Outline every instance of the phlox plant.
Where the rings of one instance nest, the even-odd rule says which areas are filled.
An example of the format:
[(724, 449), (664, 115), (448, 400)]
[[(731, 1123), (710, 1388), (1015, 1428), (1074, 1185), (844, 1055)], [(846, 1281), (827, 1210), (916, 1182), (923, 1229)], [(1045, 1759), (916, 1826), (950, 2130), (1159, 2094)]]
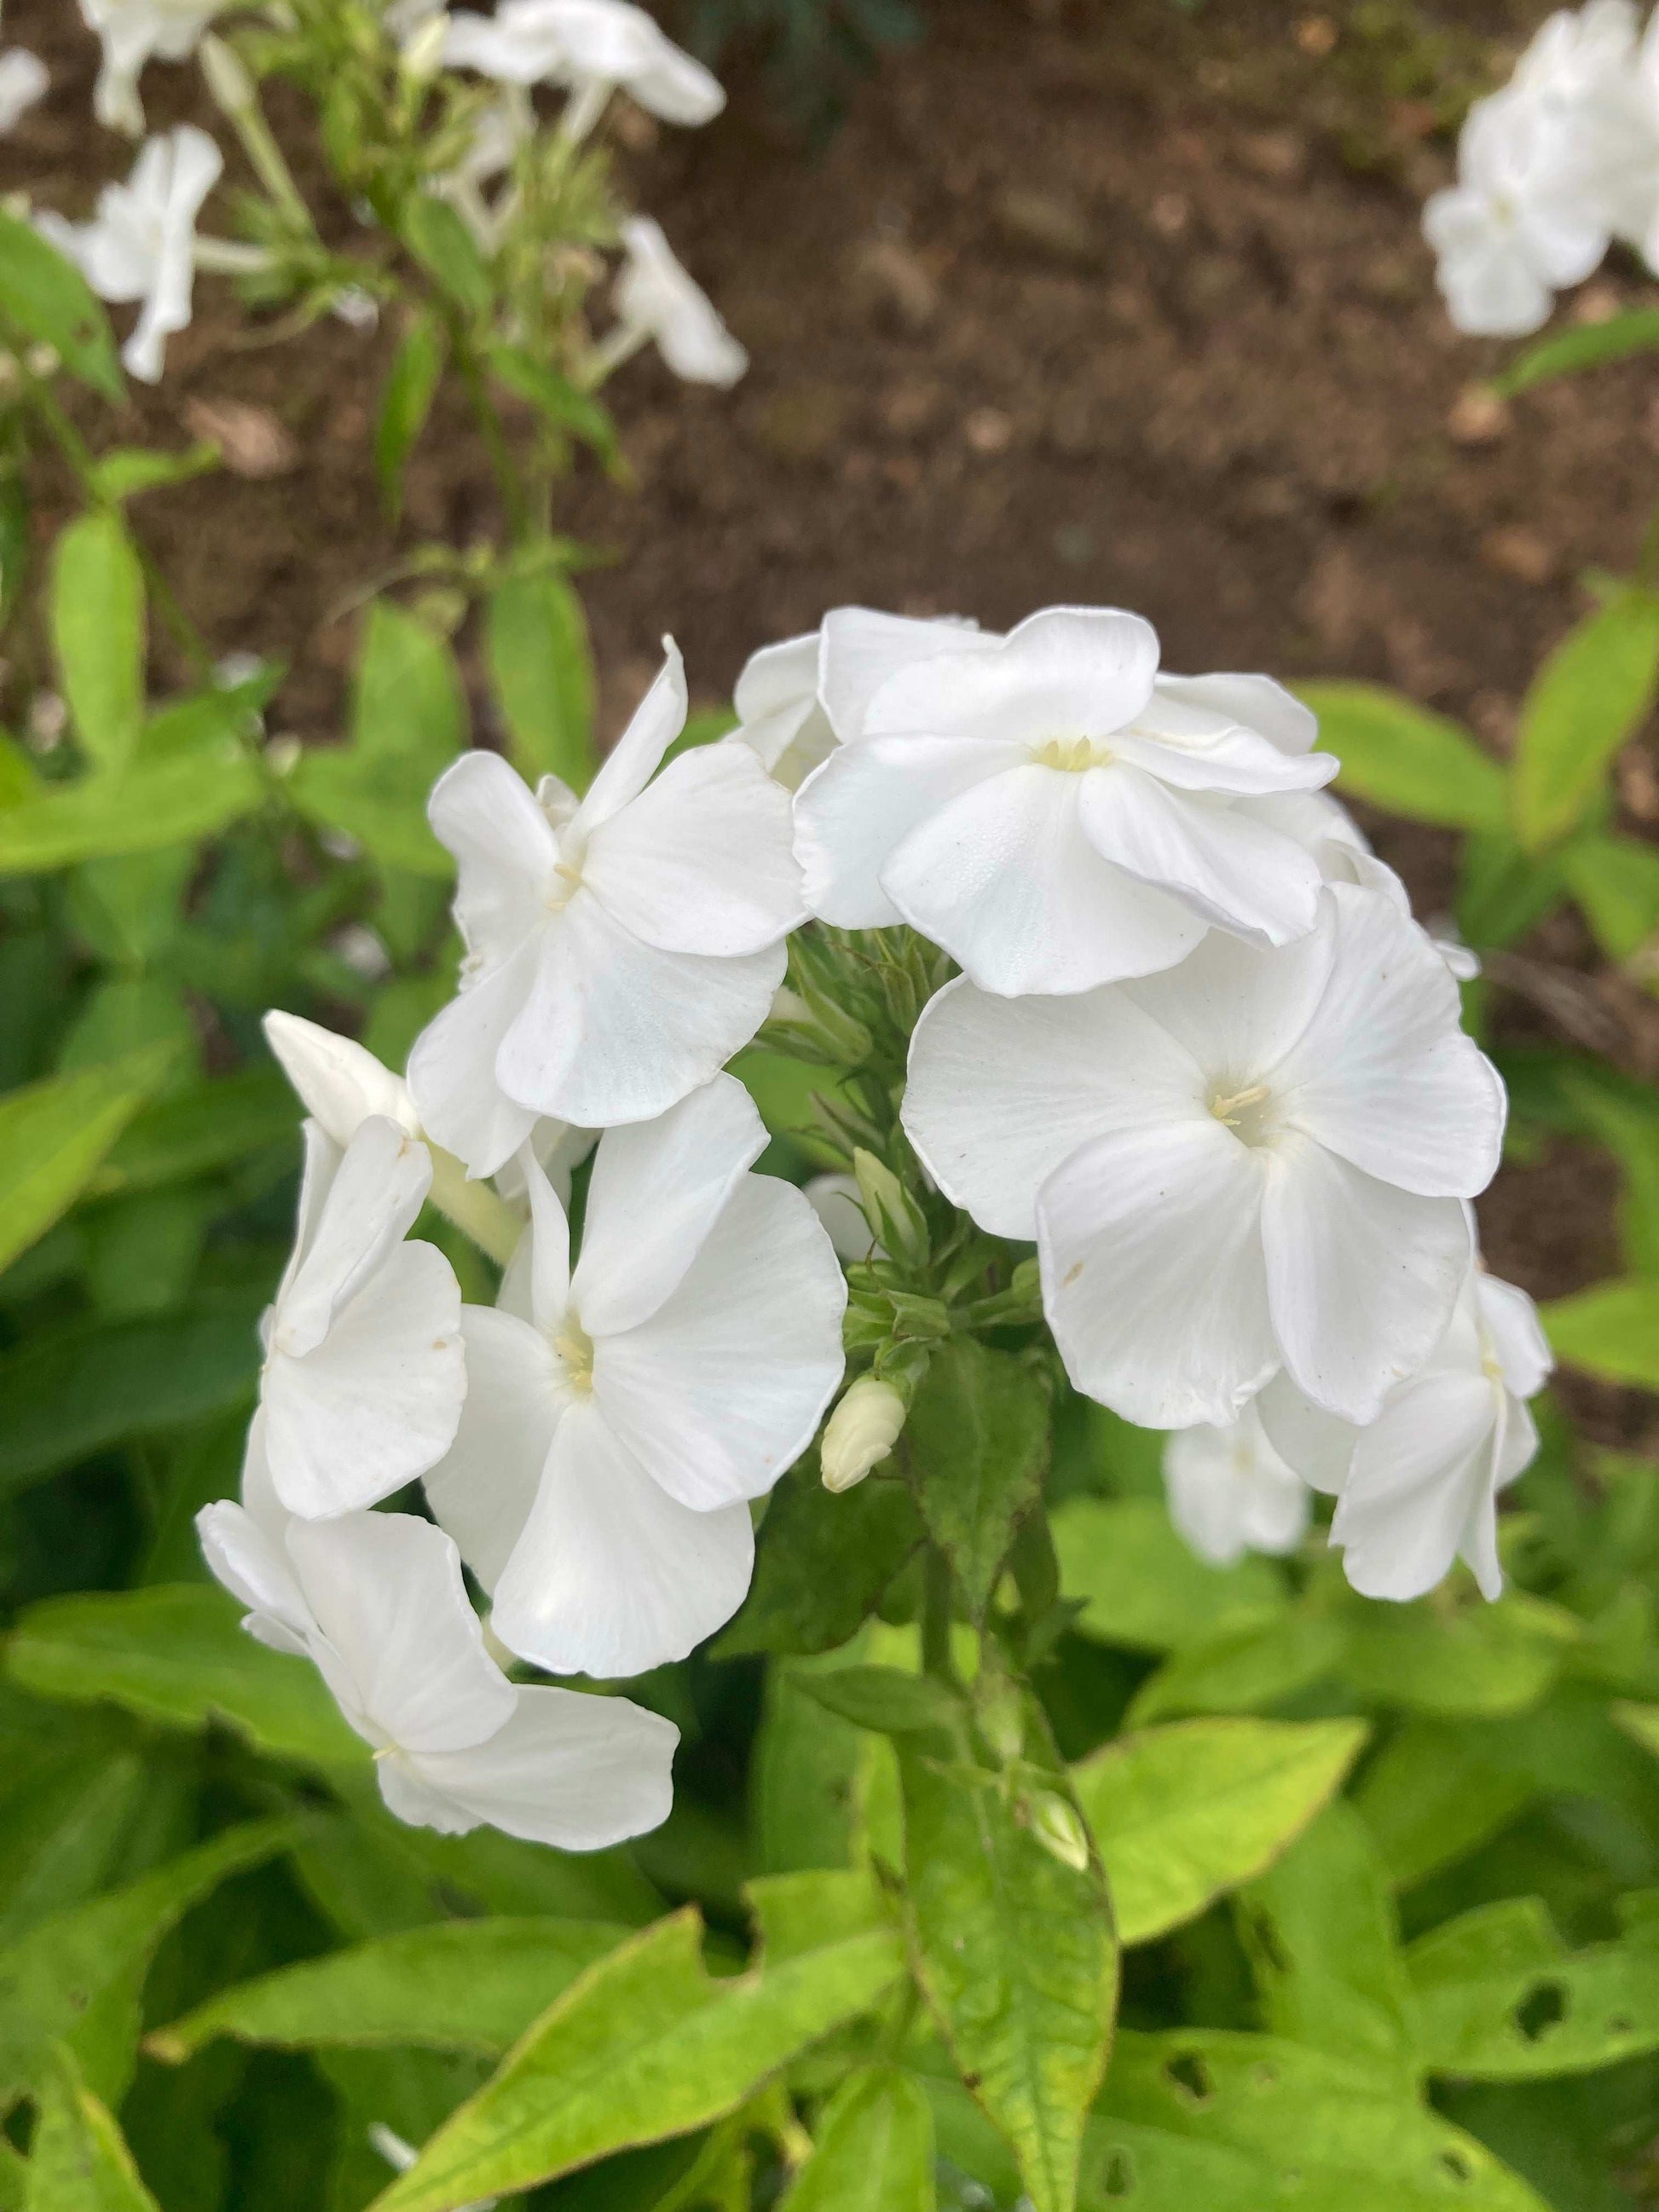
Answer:
[[(1611, 824), (1607, 765), (1652, 700), (1659, 628), (1649, 582), (1613, 585), (1537, 679), (1507, 769), (1450, 723), (1370, 687), (1167, 671), (1152, 624), (1113, 607), (1036, 609), (1008, 629), (837, 606), (807, 635), (757, 642), (727, 714), (695, 715), (678, 645), (603, 762), (558, 489), (575, 442), (618, 460), (596, 389), (647, 340), (681, 376), (730, 382), (744, 357), (653, 222), (616, 198), (601, 135), (621, 96), (675, 128), (711, 118), (720, 87), (624, 0), (507, 0), (492, 14), (295, 1), (265, 10), (87, 0), (106, 124), (141, 132), (149, 67), (200, 65), (259, 190), (222, 207), (218, 141), (191, 125), (151, 138), (94, 206), (0, 220), (5, 394), (4, 605), (21, 738), (0, 744), (0, 1468), (8, 1616), (0, 1706), (0, 2199), (34, 2212), (447, 2212), (514, 2201), (616, 2212), (1261, 2212), (1618, 2210), (1659, 2124), (1659, 1515), (1650, 1465), (1579, 1440), (1548, 1389), (1556, 1357), (1615, 1382), (1659, 1382), (1659, 1184), (1652, 1096), (1594, 1054), (1503, 1048), (1492, 993), (1541, 986), (1520, 939), (1571, 898), (1633, 989), (1652, 981), (1653, 855)], [(306, 747), (270, 724), (282, 672), (217, 659), (143, 547), (143, 496), (215, 459), (119, 446), (98, 407), (165, 363), (202, 279), (240, 287), (252, 331), (292, 343), (323, 313), (399, 325), (375, 446), (388, 502), (445, 376), (457, 380), (501, 482), (500, 542), (416, 548), (367, 607), (343, 743)], [(1477, 1209), (1504, 1153), (1559, 1129), (1594, 1137), (1620, 1164), (1626, 1275), (1543, 1310), (1482, 1264)], [(1456, 922), (1424, 927), (1344, 798), (1466, 831)], [(270, 78), (303, 94), (333, 179), (368, 214), (350, 258), (322, 243), (265, 116)], [(47, 448), (81, 496), (37, 576), (27, 492)], [(490, 714), (474, 726), (454, 648), (476, 605)], [(188, 679), (151, 702), (151, 617)]]

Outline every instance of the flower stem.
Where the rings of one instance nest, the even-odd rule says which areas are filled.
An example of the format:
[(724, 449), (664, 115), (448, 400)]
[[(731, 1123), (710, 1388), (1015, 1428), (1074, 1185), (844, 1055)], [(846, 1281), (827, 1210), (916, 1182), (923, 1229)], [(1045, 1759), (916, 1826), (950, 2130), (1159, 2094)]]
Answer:
[(428, 1140), (434, 1167), (429, 1200), (499, 1266), (506, 1267), (520, 1237), (525, 1225), (517, 1214), (501, 1200), (487, 1181), (469, 1178), (461, 1162), (452, 1154)]
[(952, 1584), (949, 1561), (937, 1547), (929, 1545), (924, 1558), (921, 1621), (921, 1658), (924, 1673), (954, 1684), (955, 1673), (951, 1648), (951, 1629), (952, 1615)]

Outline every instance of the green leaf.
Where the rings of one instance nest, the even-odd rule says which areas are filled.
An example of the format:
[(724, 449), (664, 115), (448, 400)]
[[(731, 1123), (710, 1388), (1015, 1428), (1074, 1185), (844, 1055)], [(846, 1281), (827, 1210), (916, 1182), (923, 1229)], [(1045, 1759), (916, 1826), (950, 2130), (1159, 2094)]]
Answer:
[(1601, 1284), (1542, 1307), (1540, 1314), (1552, 1347), (1561, 1362), (1605, 1381), (1659, 1389), (1659, 1280), (1631, 1279)]
[(1559, 854), (1559, 866), (1567, 885), (1583, 909), (1601, 948), (1610, 959), (1623, 963), (1642, 951), (1659, 931), (1659, 854), (1628, 837), (1585, 833), (1572, 840)]
[(1619, 1939), (1571, 1954), (1538, 1898), (1505, 1898), (1443, 1923), (1413, 1945), (1405, 1957), (1415, 2002), (1422, 2063), (1436, 2074), (1485, 2080), (1526, 2080), (1588, 2071), (1659, 2049), (1659, 1922), (1638, 1926)]
[(521, 775), (533, 785), (544, 774), (554, 774), (578, 793), (585, 791), (597, 765), (594, 731), (594, 677), (586, 622), (580, 598), (567, 577), (550, 568), (508, 577), (490, 592), (485, 608), (484, 644), (490, 679), (509, 732), (511, 758)]
[(265, 795), (258, 769), (231, 738), (214, 749), (196, 750), (185, 757), (140, 761), (119, 774), (99, 774), (45, 789), (38, 796), (0, 811), (0, 876), (48, 872), (80, 861), (192, 842), (214, 835), (259, 805)]
[(1659, 1758), (1659, 1705), (1643, 1705), (1629, 1702), (1620, 1702), (1613, 1710), (1617, 1724), (1637, 1742)]
[(656, 2142), (709, 2124), (733, 2110), (806, 2045), (874, 2005), (899, 1972), (898, 1946), (887, 1929), (871, 1923), (866, 1903), (857, 1917), (837, 1912), (836, 1901), (869, 1894), (854, 1876), (787, 1876), (754, 1887), (764, 1937), (759, 1962), (740, 1977), (711, 1979), (702, 1961), (700, 1916), (689, 1908), (650, 1928), (590, 1967), (529, 2030), (489, 2084), (431, 2138), (416, 2165), (377, 2200), (374, 2212), (449, 2212), (481, 2197), (526, 2189), (630, 2146)]
[(1073, 1783), (1102, 1854), (1121, 1940), (1126, 1946), (1145, 1942), (1197, 1916), (1218, 1896), (1261, 1874), (1336, 1792), (1366, 1737), (1364, 1723), (1346, 1719), (1297, 1723), (1251, 1718), (1198, 1719), (1119, 1739), (1073, 1770)]
[(130, 447), (114, 448), (94, 463), (90, 475), (93, 487), (101, 499), (119, 502), (154, 489), (170, 487), (189, 482), (220, 466), (220, 452), (214, 444), (201, 442), (180, 453)]
[(1339, 788), (1408, 818), (1453, 828), (1501, 830), (1508, 826), (1506, 783), (1503, 771), (1457, 724), (1416, 706), (1399, 695), (1376, 686), (1352, 682), (1325, 682), (1296, 686), (1299, 696), (1320, 717), (1320, 747), (1336, 754), (1342, 762)]
[(212, 1079), (140, 1109), (89, 1181), (89, 1194), (99, 1196), (146, 1191), (209, 1175), (276, 1145), (295, 1146), (298, 1111), (292, 1091), (274, 1068), (257, 1066), (231, 1076)]
[(494, 289), (489, 271), (465, 221), (452, 205), (425, 192), (411, 193), (403, 210), (402, 240), (414, 258), (432, 276), (444, 293), (476, 320), (489, 315), (493, 304)]
[(760, 1529), (754, 1578), (744, 1606), (714, 1647), (714, 1656), (727, 1657), (756, 1652), (815, 1653), (835, 1650), (854, 1634), (921, 1540), (922, 1528), (907, 1487), (898, 1481), (872, 1476), (839, 1497), (823, 1490), (815, 1452), (801, 1461), (774, 1489)]
[(1558, 377), (1659, 348), (1659, 309), (1635, 309), (1614, 315), (1604, 322), (1587, 324), (1552, 335), (1520, 355), (1493, 382), (1493, 389), (1507, 397)]
[(1408, 2095), (1415, 2087), (1417, 2074), (1410, 1985), (1401, 1954), (1394, 1907), (1384, 1873), (1364, 1825), (1351, 1806), (1340, 1802), (1328, 1805), (1267, 1873), (1239, 1893), (1238, 1920), (1258, 1986), (1263, 2023), (1270, 2032), (1324, 2051), (1342, 2052), (1370, 2064), (1380, 2080), (1392, 2080)]
[(966, 1714), (959, 1698), (936, 1680), (888, 1666), (853, 1665), (797, 1676), (800, 1688), (829, 1711), (863, 1729), (890, 1735), (951, 1731), (961, 1724)]
[(935, 2197), (933, 2113), (924, 2092), (914, 2078), (889, 2064), (857, 2069), (843, 2081), (818, 2121), (812, 2156), (780, 2203), (780, 2212), (934, 2212)]
[(52, 626), (59, 678), (78, 739), (94, 762), (108, 771), (125, 767), (137, 747), (144, 720), (146, 654), (144, 581), (138, 558), (121, 517), (108, 510), (84, 515), (65, 528), (56, 544), (52, 580)]
[(615, 424), (601, 402), (520, 348), (498, 343), (489, 349), (489, 364), (494, 374), (515, 393), (535, 407), (550, 428), (568, 433), (589, 445), (614, 471), (619, 459)]
[(1369, 1762), (1353, 1798), (1371, 1833), (1393, 1887), (1404, 1888), (1466, 1856), (1504, 1827), (1534, 1795), (1531, 1782), (1480, 1757), (1468, 1729), (1422, 1717), (1407, 1721)]
[(973, 1338), (957, 1338), (935, 1351), (907, 1419), (900, 1451), (927, 1534), (949, 1560), (971, 1621), (982, 1621), (1017, 1529), (1039, 1500), (1049, 1450), (1049, 1400), (1040, 1375), (1011, 1354), (989, 1349)]
[(83, 1747), (63, 1724), (70, 1717), (29, 1703), (64, 1753), (5, 1790), (0, 1834), (0, 1943), (15, 1940), (38, 1922), (96, 1893), (118, 1877), (148, 1792), (147, 1770), (135, 1753)]
[(374, 465), (384, 504), (394, 522), (402, 509), (404, 472), (408, 456), (424, 427), (442, 376), (447, 349), (441, 323), (428, 312), (414, 315), (395, 355), (383, 393), (374, 434)]
[(1650, 712), (1659, 680), (1659, 595), (1632, 586), (1621, 590), (1574, 628), (1544, 662), (1522, 704), (1510, 784), (1514, 826), (1523, 844), (1534, 853), (1577, 828), (1600, 793), (1609, 763)]
[(1540, 1702), (1557, 1680), (1582, 1627), (1571, 1613), (1520, 1590), (1511, 1589), (1496, 1605), (1477, 1600), (1447, 1615), (1425, 1601), (1409, 1607), (1381, 1602), (1356, 1604), (1348, 1616), (1344, 1672), (1352, 1689), (1381, 1703), (1440, 1716), (1494, 1716), (1522, 1711)]
[(409, 1930), (278, 1971), (215, 1996), (181, 2020), (147, 2037), (149, 2052), (169, 2063), (181, 2063), (217, 2036), (291, 2049), (336, 2045), (377, 2047), (414, 2045), (500, 2056), (580, 1973), (628, 1938), (627, 1928), (557, 1919), (493, 1918), (449, 1922)]
[(131, 1884), (49, 1918), (0, 1952), (0, 2097), (27, 2088), (38, 2075), (51, 2042), (60, 2038), (72, 2045), (94, 2090), (113, 2103), (125, 2087), (137, 2045), (139, 1989), (155, 1945), (195, 1903), (231, 1874), (260, 1863), (284, 1848), (297, 1832), (293, 1822), (275, 1820), (239, 1825), (152, 1871)]
[(1465, 839), (1460, 858), (1455, 918), (1464, 941), (1478, 950), (1510, 945), (1528, 935), (1564, 897), (1560, 854), (1534, 855), (1525, 851), (1508, 830), (1473, 832)]
[(775, 1661), (768, 1668), (765, 1698), (750, 1766), (750, 1824), (759, 1865), (764, 1873), (786, 1873), (816, 1868), (843, 1868), (852, 1864), (859, 1778), (869, 1737), (854, 1725), (831, 1713), (801, 1686), (804, 1677), (854, 1662), (865, 1639), (860, 1637), (848, 1652)]
[(70, 2051), (60, 2042), (51, 2047), (37, 2090), (37, 2118), (27, 2167), (27, 2212), (161, 2212), (155, 2198), (143, 2185), (118, 2124), (106, 2105), (86, 2087)]
[(994, 1784), (975, 1784), (907, 1744), (902, 1747), (908, 1911), (915, 1971), (965, 2084), (1012, 2150), (1024, 2190), (1036, 2212), (1071, 2212), (1085, 2116), (1104, 2072), (1115, 2006), (1119, 1955), (1098, 1863), (1073, 1865), (1044, 1845), (1028, 1797), (1013, 1800)]
[(118, 406), (125, 399), (125, 388), (106, 316), (80, 271), (47, 242), (29, 222), (0, 210), (0, 312), (30, 337), (52, 346), (70, 373)]
[(40, 1334), (0, 1358), (0, 1493), (127, 1439), (181, 1427), (250, 1401), (260, 1363), (256, 1327), (263, 1300), (209, 1305), (163, 1320), (107, 1326), (74, 1324), (58, 1333)]
[(0, 1270), (7, 1267), (64, 1213), (89, 1183), (117, 1140), (174, 1064), (172, 1050), (161, 1047), (30, 1085), (0, 1097)]
[(1284, 1572), (1273, 1562), (1250, 1554), (1234, 1566), (1218, 1570), (1199, 1559), (1173, 1529), (1161, 1499), (1076, 1498), (1054, 1513), (1053, 1528), (1065, 1595), (1086, 1601), (1077, 1626), (1085, 1636), (1133, 1649), (1163, 1652), (1206, 1638), (1224, 1628), (1255, 1622), (1280, 1608), (1285, 1601)]
[(25, 1610), (7, 1648), (7, 1669), (13, 1680), (45, 1696), (68, 1700), (106, 1699), (166, 1726), (199, 1730), (213, 1720), (228, 1723), (267, 1753), (325, 1768), (360, 1764), (365, 1753), (309, 1661), (260, 1644), (239, 1626), (243, 1608), (215, 1584), (160, 1585), (120, 1593), (87, 1593), (46, 1599)]
[(1267, 1710), (1319, 1684), (1341, 1668), (1348, 1646), (1343, 1625), (1323, 1613), (1305, 1607), (1243, 1621), (1178, 1649), (1137, 1692), (1127, 1715), (1133, 1727), (1183, 1713), (1249, 1713)]
[(425, 809), (430, 786), (461, 749), (467, 730), (466, 702), (452, 653), (427, 625), (382, 599), (371, 606), (355, 678), (349, 743), (341, 748), (308, 750), (293, 769), (289, 787), (295, 805), (320, 824), (358, 839), (382, 865), (428, 877), (448, 877), (453, 864), (428, 827)]

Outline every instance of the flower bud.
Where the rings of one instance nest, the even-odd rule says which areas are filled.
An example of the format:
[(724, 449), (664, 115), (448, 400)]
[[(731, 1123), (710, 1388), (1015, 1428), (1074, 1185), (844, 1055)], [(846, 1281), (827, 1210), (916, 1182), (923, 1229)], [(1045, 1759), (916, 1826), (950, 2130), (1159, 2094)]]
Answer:
[(855, 1381), (844, 1395), (827, 1425), (821, 1449), (821, 1474), (825, 1489), (838, 1494), (854, 1486), (890, 1452), (903, 1427), (907, 1409), (905, 1399), (890, 1384), (866, 1376)]
[(434, 76), (441, 66), (445, 45), (449, 31), (449, 20), (447, 12), (441, 11), (423, 21), (404, 46), (399, 64), (400, 72), (407, 82), (422, 84)]
[(203, 38), (199, 50), (200, 62), (212, 96), (223, 112), (232, 117), (254, 107), (258, 102), (252, 82), (242, 61), (232, 47), (211, 32)]
[(1075, 1809), (1057, 1793), (1045, 1791), (1036, 1794), (1030, 1801), (1031, 1830), (1036, 1838), (1054, 1859), (1079, 1872), (1086, 1871), (1091, 1856), (1088, 1835)]
[(929, 1241), (926, 1221), (915, 1200), (889, 1166), (861, 1146), (854, 1150), (853, 1164), (864, 1210), (877, 1239), (888, 1254), (924, 1265), (928, 1255)]

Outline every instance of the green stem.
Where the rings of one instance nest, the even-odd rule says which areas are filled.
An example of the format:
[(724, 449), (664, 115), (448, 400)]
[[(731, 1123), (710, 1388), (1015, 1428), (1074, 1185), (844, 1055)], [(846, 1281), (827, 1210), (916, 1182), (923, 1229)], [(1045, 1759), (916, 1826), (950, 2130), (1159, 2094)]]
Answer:
[(930, 1545), (924, 1556), (921, 1624), (921, 1660), (924, 1672), (940, 1680), (955, 1684), (955, 1673), (951, 1648), (951, 1631), (952, 1617), (952, 1583), (949, 1562), (941, 1551)]
[(429, 1200), (498, 1266), (505, 1267), (512, 1256), (525, 1228), (520, 1218), (499, 1196), (488, 1182), (469, 1178), (461, 1162), (452, 1154), (428, 1142), (433, 1164), (433, 1179)]
[(506, 510), (509, 534), (515, 543), (522, 541), (530, 532), (521, 471), (513, 455), (501, 418), (464, 331), (453, 330), (454, 358), (476, 417)]

